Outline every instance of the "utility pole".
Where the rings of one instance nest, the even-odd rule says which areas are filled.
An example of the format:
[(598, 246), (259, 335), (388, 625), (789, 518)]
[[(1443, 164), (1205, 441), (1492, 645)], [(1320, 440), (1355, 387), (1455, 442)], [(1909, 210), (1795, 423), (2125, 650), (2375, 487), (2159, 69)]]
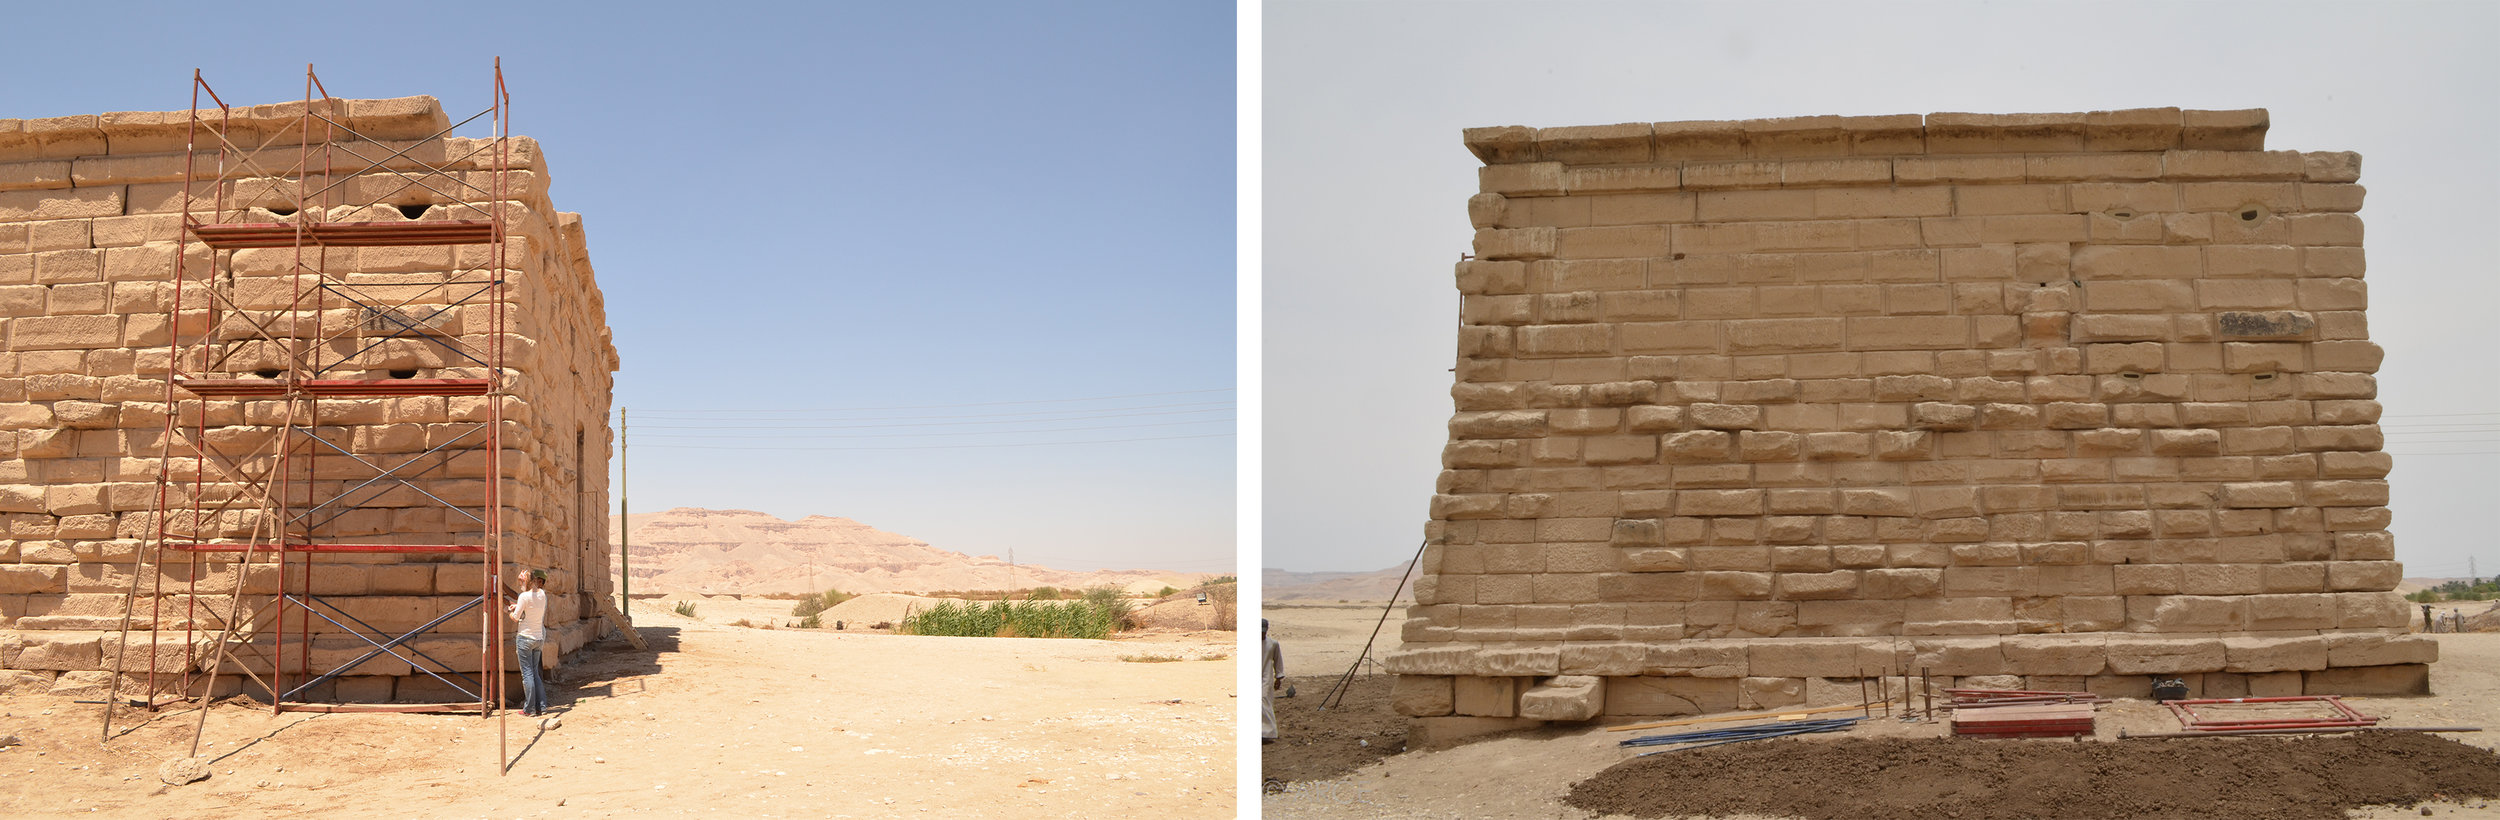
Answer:
[(630, 621), (630, 430), (629, 409), (620, 408), (620, 525), (620, 610)]

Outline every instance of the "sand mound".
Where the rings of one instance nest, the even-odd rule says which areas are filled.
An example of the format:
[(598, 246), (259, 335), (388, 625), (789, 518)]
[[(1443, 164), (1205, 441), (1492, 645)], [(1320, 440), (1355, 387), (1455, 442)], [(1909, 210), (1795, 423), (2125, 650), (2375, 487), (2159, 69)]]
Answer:
[(911, 611), (926, 611), (943, 602), (952, 601), (962, 603), (960, 599), (926, 597), (898, 593), (874, 593), (853, 598), (821, 612), (820, 621), (829, 627), (837, 620), (864, 626), (882, 622), (899, 622)]
[(1164, 588), (1180, 589), (1185, 588), (1188, 584), (1162, 579), (1147, 578), (1135, 581), (1123, 586), (1122, 590), (1124, 594), (1135, 596), (1152, 596), (1160, 594)]

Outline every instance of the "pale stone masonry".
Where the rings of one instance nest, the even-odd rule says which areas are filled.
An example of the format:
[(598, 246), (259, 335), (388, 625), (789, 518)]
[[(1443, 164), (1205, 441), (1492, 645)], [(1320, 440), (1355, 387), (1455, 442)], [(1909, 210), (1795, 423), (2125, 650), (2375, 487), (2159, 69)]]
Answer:
[[(153, 538), (163, 434), (175, 256), (182, 248), (187, 111), (0, 121), (0, 446), (0, 691), (100, 695), (114, 660), (134, 555)], [(574, 651), (602, 630), (589, 596), (611, 593), (606, 526), (610, 394), (618, 364), (578, 214), (557, 212), (547, 199), (548, 168), (534, 140), (513, 138), (506, 211), (509, 223), (501, 515), (508, 563), (550, 569), (550, 648)], [(329, 602), (378, 629), (409, 630), (478, 596), (482, 581), (477, 555), (322, 555), (309, 584)], [(482, 343), (481, 308), (443, 308), (409, 288), (479, 264), (488, 246), (329, 248), (326, 265), (445, 338)], [(478, 532), (420, 494), (475, 505), (486, 483), (481, 450), (323, 525), (335, 538), (372, 543), (474, 543)], [(234, 591), (233, 554), (203, 553), (195, 573), (186, 554), (167, 552), (162, 566), (145, 565), (131, 624), (134, 654), (156, 639), (165, 671), (183, 664), (185, 625), (211, 629)], [(323, 422), (341, 446), (395, 463), (444, 442), (454, 427), (488, 418), (485, 396), (322, 399)], [(377, 142), (341, 145), (408, 170), (419, 160), (444, 170), (418, 173), (439, 191), (488, 167), (474, 140), (433, 136), (450, 122), (432, 97), (343, 101), (343, 121)], [(420, 335), (353, 350), (327, 378), (478, 378), (484, 370)], [(322, 215), (331, 221), (479, 219), (435, 206), (429, 190), (376, 172), (340, 181), (350, 207)], [(280, 250), (241, 250), (217, 268), (237, 316), (276, 315), (297, 271)], [(388, 656), (310, 695), (313, 700), (454, 700), (441, 685)], [(210, 445), (228, 453), (275, 434), (282, 402), (230, 400), (209, 418)], [(237, 108), (229, 127), (242, 143), (287, 142), (303, 103)], [(412, 644), (468, 673), (479, 667), (477, 611)], [(309, 618), (314, 673), (370, 648), (332, 624)], [(262, 604), (276, 588), (274, 564), (242, 575), (250, 632), (265, 644), (271, 624)], [(228, 189), (257, 222), (286, 222), (294, 211), (248, 177)], [(238, 341), (224, 367), (240, 376), (283, 365), (279, 351)], [(343, 484), (372, 477), (333, 457), (308, 478)], [(251, 511), (214, 520), (202, 534), (234, 536), (251, 529)], [(190, 293), (182, 328), (190, 335), (201, 295)], [(211, 265), (210, 250), (191, 242), (192, 266)], [(340, 153), (333, 166), (342, 172), (364, 164)], [(199, 161), (214, 168), (213, 142), (203, 142)], [(161, 621), (151, 593), (168, 594)], [(354, 309), (332, 312), (354, 325)]]
[(1855, 699), (1861, 674), (1929, 670), (1945, 682), (2144, 695), (2153, 676), (2181, 676), (2202, 696), (2424, 692), (2437, 645), (2409, 634), (2392, 547), (2376, 384), (2381, 349), (2368, 341), (2357, 154), (2264, 150), (2267, 112), (2144, 109), (2082, 114), (1941, 114), (1467, 130), (1464, 142), (1482, 160), (1473, 257), (1455, 271), (1463, 303), (1450, 429), (1416, 601), (1395, 655), (1400, 710), (1415, 716), (1552, 719), (1668, 714)]

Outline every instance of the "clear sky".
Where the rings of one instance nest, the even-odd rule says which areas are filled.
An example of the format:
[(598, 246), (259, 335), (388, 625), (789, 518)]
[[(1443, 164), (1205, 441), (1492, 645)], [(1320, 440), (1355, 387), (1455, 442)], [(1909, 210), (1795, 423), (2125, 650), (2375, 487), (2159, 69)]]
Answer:
[(487, 106), (493, 59), (500, 54), (513, 98), (514, 130), (546, 146), (556, 207), (582, 213), (623, 363), (615, 399), (633, 415), (631, 500), (637, 513), (692, 506), (845, 516), (952, 549), (1071, 569), (1127, 567), (1230, 573), (1234, 566), (1235, 19), (1231, 3), (1135, 1), (1070, 3), (258, 4), (253, 6), (28, 4), (9, 10), (11, 80), (0, 84), (0, 118), (185, 108), (194, 67), (236, 104), (301, 99), (306, 62), (337, 97), (438, 96), (457, 118)]
[(2485, 576), (2499, 573), (2500, 351), (2489, 312), (2500, 295), (2500, 127), (2500, 4), (2452, 3), (1340, 3), (1270, 0), (1264, 16), (1264, 566), (1306, 571), (1377, 569), (1406, 562), (1420, 542), (1446, 431), (1458, 301), (1451, 266), (1471, 242), (1464, 201), (1475, 189), (1477, 161), (1461, 146), (1461, 128), (1500, 125), (1551, 126), (1840, 114), (2051, 112), (2145, 107), (2270, 108), (2269, 148), (2362, 152), (2373, 339), (2388, 350), (2379, 381), (2389, 442), (2398, 555), (2412, 576), (2464, 575), (2471, 557)]

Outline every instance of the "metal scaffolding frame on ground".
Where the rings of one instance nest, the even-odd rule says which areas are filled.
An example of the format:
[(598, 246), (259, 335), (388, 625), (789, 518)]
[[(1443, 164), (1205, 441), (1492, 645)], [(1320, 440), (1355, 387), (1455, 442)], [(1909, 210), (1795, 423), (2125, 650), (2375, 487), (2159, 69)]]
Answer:
[[(217, 697), (220, 676), (233, 675), (231, 691), (264, 693), (274, 711), (502, 712), (506, 676), (501, 498), (509, 268), (510, 102), (498, 58), (490, 105), (422, 140), (382, 140), (357, 132), (348, 101), (333, 97), (308, 65), (302, 105), (259, 106), (243, 119), (195, 70), (183, 176), (180, 250), (174, 254), (155, 507), (148, 540), (133, 558), (114, 683), (139, 676), (131, 631), (146, 596), (145, 707)], [(383, 619), (334, 594), (315, 578), (323, 562), (366, 563), (387, 554), (441, 556), (418, 562), (446, 580), (474, 566), (477, 592), (463, 602), (427, 601), (418, 614)], [(356, 671), (435, 681), (441, 702), (348, 702), (334, 681)], [(386, 424), (374, 401), (444, 401), (431, 424)], [(438, 248), (443, 266), (404, 252), (383, 273), (366, 264), (378, 249)], [(428, 379), (404, 364), (373, 365), (417, 349), (438, 368)], [(476, 620), (475, 645), (448, 653), (445, 635)], [(453, 130), (484, 121), (489, 139), (450, 138)]]

